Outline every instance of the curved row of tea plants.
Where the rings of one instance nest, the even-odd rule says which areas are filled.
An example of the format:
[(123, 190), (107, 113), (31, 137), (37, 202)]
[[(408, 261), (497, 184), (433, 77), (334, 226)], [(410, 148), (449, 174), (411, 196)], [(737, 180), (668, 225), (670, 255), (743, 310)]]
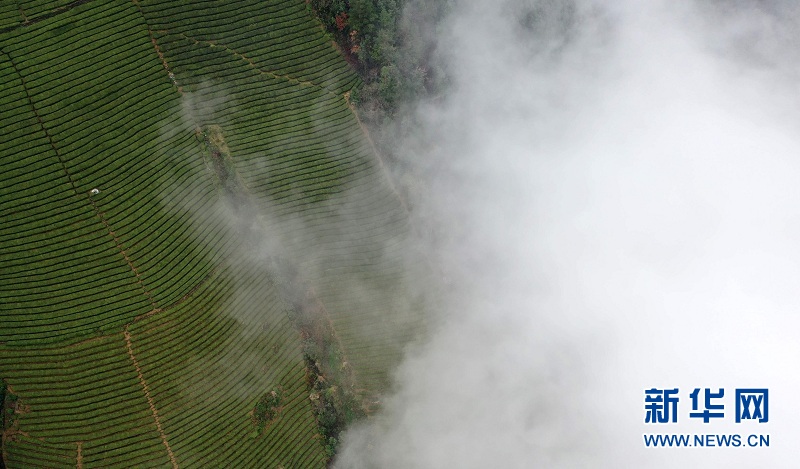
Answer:
[(398, 337), (409, 337), (414, 331), (413, 305), (409, 305), (403, 258), (408, 221), (346, 98), (358, 81), (302, 2), (284, 0), (236, 2), (95, 2), (17, 2), (16, 17), (0, 7), (0, 149), (4, 165), (0, 186), (0, 372), (4, 388), (3, 459), (7, 467), (323, 467), (329, 455), (317, 420), (301, 335), (292, 319), (297, 297), (317, 302), (318, 321), (330, 322), (329, 335), (316, 340), (337, 342), (333, 366), (351, 370), (362, 395), (374, 395), (385, 387), (388, 367), (399, 358)]

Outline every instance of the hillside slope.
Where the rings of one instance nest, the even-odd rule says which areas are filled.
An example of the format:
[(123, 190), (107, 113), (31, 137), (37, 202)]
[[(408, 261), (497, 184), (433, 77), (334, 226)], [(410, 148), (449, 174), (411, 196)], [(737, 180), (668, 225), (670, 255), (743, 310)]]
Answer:
[(419, 305), (409, 297), (406, 255), (407, 217), (346, 98), (358, 81), (301, 0), (251, 1), (242, 2), (88, 1), (19, 2), (0, 8), (0, 148), (4, 169), (0, 182), (0, 377), (4, 381), (3, 460), (6, 467), (322, 467), (335, 446), (328, 407), (341, 396), (356, 400), (356, 414), (364, 412), (388, 383), (387, 372), (416, 328)]

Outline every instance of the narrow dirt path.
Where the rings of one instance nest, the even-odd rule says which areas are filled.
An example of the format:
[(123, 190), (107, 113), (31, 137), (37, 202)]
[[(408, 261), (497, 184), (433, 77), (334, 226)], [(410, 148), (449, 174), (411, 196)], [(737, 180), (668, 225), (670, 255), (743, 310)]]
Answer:
[(67, 168), (65, 160), (56, 146), (52, 136), (48, 128), (45, 124), (34, 102), (25, 79), (12, 56), (7, 52), (0, 50), (8, 59), (11, 65), (18, 77), (21, 85), (25, 93), (28, 104), (36, 119), (40, 129), (45, 135), (51, 148), (56, 156), (64, 172), (73, 191), (76, 195), (80, 195), (78, 191), (74, 178)]
[(144, 283), (138, 270), (133, 263), (126, 250), (107, 220), (104, 213), (99, 208), (93, 198), (90, 195), (90, 200), (96, 214), (103, 224), (114, 242), (117, 248), (132, 271), (136, 278), (137, 282), (142, 290), (143, 294), (148, 298), (154, 310), (158, 310), (158, 307), (151, 293)]
[(183, 96), (183, 90), (177, 81), (175, 74), (171, 70), (165, 56), (162, 51), (144, 13), (138, 0), (132, 0), (132, 2), (136, 7), (144, 20), (150, 39), (155, 51), (168, 75), (170, 79), (175, 86), (179, 95)]
[(340, 95), (323, 85), (307, 80), (302, 80), (293, 76), (280, 74), (270, 70), (266, 70), (259, 67), (254, 60), (244, 54), (233, 49), (224, 44), (217, 42), (197, 39), (183, 33), (170, 33), (169, 31), (161, 30), (157, 32), (168, 34), (172, 34), (192, 42), (197, 45), (201, 45), (212, 48), (218, 48), (223, 50), (246, 62), (253, 69), (259, 73), (275, 79), (283, 80), (291, 83), (307, 87), (313, 87), (322, 90), (328, 94), (334, 96), (339, 97)]
[(179, 467), (176, 459), (167, 439), (167, 437), (163, 430), (158, 412), (153, 399), (150, 393), (149, 388), (145, 380), (138, 362), (133, 351), (130, 333), (126, 327), (123, 331), (128, 353), (131, 359), (149, 406), (154, 418), (155, 423), (163, 444), (164, 444), (173, 468), (176, 469)]

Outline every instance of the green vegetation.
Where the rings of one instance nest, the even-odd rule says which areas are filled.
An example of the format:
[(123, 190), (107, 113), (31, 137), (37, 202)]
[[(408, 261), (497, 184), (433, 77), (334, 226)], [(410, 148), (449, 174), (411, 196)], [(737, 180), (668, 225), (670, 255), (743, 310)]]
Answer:
[(408, 298), (404, 257), (407, 218), (346, 99), (362, 85), (302, 2), (286, 0), (222, 2), (137, 1), (131, 2), (34, 1), (0, 6), (0, 150), (4, 166), (0, 184), (0, 376), (4, 378), (3, 462), (6, 467), (323, 467), (333, 454), (343, 426), (365, 413), (388, 382), (387, 371), (399, 358), (403, 342), (415, 335), (417, 303)]
[(446, 71), (436, 59), (438, 28), (454, 3), (450, 0), (309, 0), (309, 4), (338, 44), (343, 54), (358, 71), (364, 82), (363, 86), (353, 90), (350, 100), (356, 107), (360, 120), (368, 129), (376, 149), (392, 167), (396, 190), (409, 209), (414, 210), (415, 194), (419, 192), (419, 181), (425, 176), (415, 173), (415, 166), (408, 163), (415, 156), (409, 153), (408, 142), (417, 141), (412, 136), (423, 134), (429, 131), (416, 113), (417, 104), (428, 101), (436, 101), (448, 87), (449, 82)]
[[(17, 416), (26, 412), (30, 409), (19, 400), (19, 396), (11, 390), (9, 386), (3, 381), (0, 387), (0, 412), (2, 412), (2, 418), (0, 421), (0, 426), (2, 430), (2, 438), (4, 442), (8, 438), (12, 438), (18, 433), (18, 425)], [(0, 460), (0, 466), (4, 467), (4, 462)]]
[(338, 449), (339, 435), (346, 427), (350, 423), (357, 419), (365, 416), (361, 403), (351, 388), (345, 388), (332, 384), (332, 380), (326, 379), (321, 370), (321, 365), (319, 361), (315, 361), (313, 356), (306, 354), (304, 356), (308, 373), (307, 378), (309, 387), (311, 390), (310, 397), (318, 423), (321, 440), (325, 448), (325, 452), (328, 457), (333, 457)]
[(402, 115), (400, 105), (431, 95), (439, 91), (443, 85), (444, 73), (432, 64), (431, 60), (435, 47), (431, 37), (431, 30), (449, 7), (449, 2), (445, 0), (422, 3), (404, 0), (310, 0), (310, 4), (331, 35), (335, 38), (345, 56), (354, 64), (364, 78), (365, 86), (355, 91), (352, 97), (365, 121), (376, 130), (386, 126)]
[(277, 390), (274, 389), (262, 396), (256, 404), (252, 412), (252, 419), (257, 428), (256, 436), (261, 435), (268, 424), (272, 423), (280, 414), (282, 410), (282, 406), (284, 395), (283, 389), (279, 387)]
[(401, 103), (411, 103), (439, 92), (444, 85), (445, 75), (431, 60), (436, 46), (432, 39), (432, 33), (438, 22), (450, 7), (450, 2), (446, 0), (419, 2), (412, 0), (310, 0), (310, 4), (329, 32), (335, 39), (350, 62), (354, 64), (364, 79), (365, 85), (354, 92), (352, 99), (358, 105), (360, 114), (373, 131), (390, 126), (395, 120), (406, 118), (400, 107)]

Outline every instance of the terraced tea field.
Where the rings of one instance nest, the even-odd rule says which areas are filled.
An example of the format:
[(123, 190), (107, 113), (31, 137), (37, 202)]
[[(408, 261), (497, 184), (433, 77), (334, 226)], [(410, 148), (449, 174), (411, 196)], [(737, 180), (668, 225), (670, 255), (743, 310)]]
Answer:
[(406, 255), (408, 218), (346, 98), (359, 82), (302, 0), (224, 2), (131, 1), (22, 1), (0, 7), (0, 147), (3, 169), (0, 179), (0, 377), (3, 381), (3, 462), (6, 467), (324, 467), (335, 444), (326, 428), (325, 396), (343, 392), (367, 413), (388, 381), (387, 374), (405, 341), (415, 335), (417, 303), (409, 297)]

